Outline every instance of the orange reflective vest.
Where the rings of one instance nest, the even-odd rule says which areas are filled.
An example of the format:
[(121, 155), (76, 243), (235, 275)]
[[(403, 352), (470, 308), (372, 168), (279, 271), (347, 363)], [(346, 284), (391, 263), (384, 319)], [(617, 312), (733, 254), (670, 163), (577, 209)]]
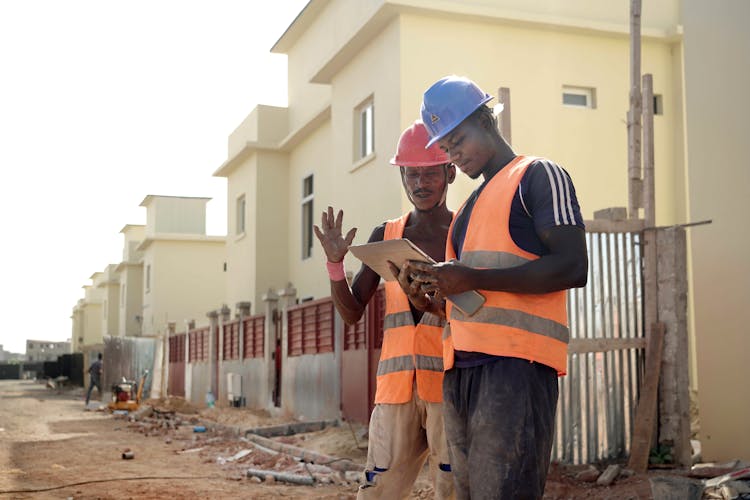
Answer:
[[(447, 302), (447, 316), (450, 321), (443, 334), (443, 353), (445, 370), (450, 369), (454, 363), (454, 349), (458, 350), (521, 358), (541, 363), (556, 369), (560, 376), (565, 375), (567, 363), (567, 346), (569, 338), (565, 291), (542, 294), (525, 294), (480, 290), (486, 298), (484, 305), (470, 318)], [(525, 171), (536, 158), (519, 156), (493, 176), (476, 201), (470, 216), (459, 262), (475, 268), (508, 268), (520, 265), (540, 257), (518, 247), (511, 238), (509, 227), (511, 203)], [(453, 224), (449, 230), (446, 246), (446, 260), (457, 257), (452, 242)]]
[[(385, 286), (385, 299), (384, 334), (380, 359), (378, 364), (375, 403), (399, 404), (409, 402), (412, 397), (412, 389), (415, 377), (418, 396), (424, 401), (442, 403), (443, 366), (441, 338), (445, 320), (431, 313), (424, 313), (419, 323), (415, 325), (408, 298), (401, 288), (397, 281), (386, 281)], [(402, 238), (409, 213), (386, 223), (384, 240)]]

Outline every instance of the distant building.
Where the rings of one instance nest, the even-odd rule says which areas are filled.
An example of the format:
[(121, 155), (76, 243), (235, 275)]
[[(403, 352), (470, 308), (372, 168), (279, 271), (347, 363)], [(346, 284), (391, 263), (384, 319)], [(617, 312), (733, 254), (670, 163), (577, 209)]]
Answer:
[(18, 353), (14, 353), (9, 351), (5, 351), (3, 344), (0, 344), (0, 362), (19, 361), (23, 361), (25, 358), (24, 354)]
[(35, 340), (29, 339), (26, 343), (26, 361), (32, 362), (43, 361), (56, 361), (58, 356), (71, 353), (71, 341), (57, 342), (46, 340)]

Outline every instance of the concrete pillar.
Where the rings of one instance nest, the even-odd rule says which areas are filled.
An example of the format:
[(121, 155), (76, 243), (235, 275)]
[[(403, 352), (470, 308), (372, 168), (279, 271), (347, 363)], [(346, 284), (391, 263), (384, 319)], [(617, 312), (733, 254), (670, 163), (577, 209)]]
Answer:
[(275, 351), (276, 339), (276, 332), (275, 323), (278, 312), (278, 306), (279, 296), (270, 288), (262, 298), (264, 305), (264, 361), (266, 368), (266, 383), (260, 386), (266, 388), (266, 397), (261, 399), (267, 401), (268, 408), (274, 408), (273, 397), (273, 391), (275, 383), (275, 366), (273, 355)]
[(176, 321), (169, 321), (167, 325), (167, 334), (163, 339), (163, 354), (162, 373), (161, 394), (166, 397), (168, 397), (170, 356), (171, 355), (170, 348), (170, 338), (176, 335)]
[(231, 314), (231, 309), (225, 304), (223, 304), (220, 311), (219, 340), (218, 350), (219, 348), (217, 377), (217, 386), (216, 401), (218, 406), (219, 401), (226, 401), (227, 392), (225, 371), (223, 367), (224, 361), (224, 352), (225, 348), (224, 343), (224, 325), (232, 321)]
[(215, 341), (216, 335), (219, 335), (219, 315), (218, 311), (214, 310), (207, 313), (207, 317), (209, 318), (209, 357), (208, 361), (209, 369), (209, 381), (207, 390), (210, 390), (217, 399), (218, 389), (217, 371), (218, 367), (216, 359), (216, 350)]
[(686, 236), (684, 228), (672, 227), (658, 230), (656, 236), (658, 252), (657, 270), (658, 290), (658, 320), (666, 325), (659, 391), (659, 443), (671, 444), (675, 462), (683, 468), (692, 466), (690, 438), (690, 414), (687, 297), (687, 263)]
[(297, 291), (290, 282), (284, 289), (279, 290), (279, 299), (281, 315), (281, 368), (281, 379), (279, 386), (282, 398), (279, 406), (284, 407), (283, 399), (285, 394), (284, 381), (285, 366), (287, 366), (289, 337), (288, 326), (288, 309), (297, 304)]
[(338, 418), (341, 418), (342, 402), (342, 385), (341, 381), (342, 375), (342, 362), (344, 338), (344, 331), (345, 325), (343, 320), (336, 310), (334, 305), (334, 310), (333, 314), (334, 320), (334, 359), (335, 367), (334, 386), (333, 390), (334, 394), (334, 399), (338, 413)]
[(191, 391), (192, 387), (191, 372), (191, 365), (189, 357), (190, 349), (190, 331), (195, 328), (195, 320), (190, 320), (185, 322), (186, 329), (185, 331), (184, 354), (184, 389), (185, 393), (184, 396), (187, 401), (191, 401)]

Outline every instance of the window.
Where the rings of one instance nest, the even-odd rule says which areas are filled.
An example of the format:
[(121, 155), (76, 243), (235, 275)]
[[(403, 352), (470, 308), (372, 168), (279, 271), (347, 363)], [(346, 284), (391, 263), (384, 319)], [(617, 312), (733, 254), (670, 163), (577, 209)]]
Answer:
[(151, 271), (151, 266), (150, 264), (146, 266), (145, 287), (146, 292), (150, 291)]
[(662, 115), (663, 113), (663, 102), (662, 95), (656, 93), (653, 97), (653, 111), (654, 115)]
[(595, 92), (595, 88), (563, 86), (562, 97), (562, 101), (563, 105), (574, 107), (580, 107), (593, 109), (596, 107)]
[(355, 161), (365, 158), (374, 153), (374, 103), (371, 96), (363, 103), (356, 108), (355, 117)]
[(241, 235), (245, 233), (245, 225), (246, 203), (246, 199), (244, 194), (237, 198), (236, 207), (236, 234)]
[(312, 254), (313, 242), (313, 175), (310, 175), (303, 179), (302, 198), (302, 259), (310, 258)]

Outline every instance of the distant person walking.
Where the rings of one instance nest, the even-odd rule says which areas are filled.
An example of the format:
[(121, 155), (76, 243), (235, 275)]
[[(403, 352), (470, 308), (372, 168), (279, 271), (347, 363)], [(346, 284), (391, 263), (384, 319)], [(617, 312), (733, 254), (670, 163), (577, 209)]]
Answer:
[(96, 361), (92, 362), (90, 367), (88, 371), (90, 375), (90, 382), (86, 397), (85, 405), (88, 406), (93, 388), (95, 385), (98, 391), (101, 400), (102, 389), (101, 388), (102, 362), (102, 355), (103, 354), (99, 353)]

